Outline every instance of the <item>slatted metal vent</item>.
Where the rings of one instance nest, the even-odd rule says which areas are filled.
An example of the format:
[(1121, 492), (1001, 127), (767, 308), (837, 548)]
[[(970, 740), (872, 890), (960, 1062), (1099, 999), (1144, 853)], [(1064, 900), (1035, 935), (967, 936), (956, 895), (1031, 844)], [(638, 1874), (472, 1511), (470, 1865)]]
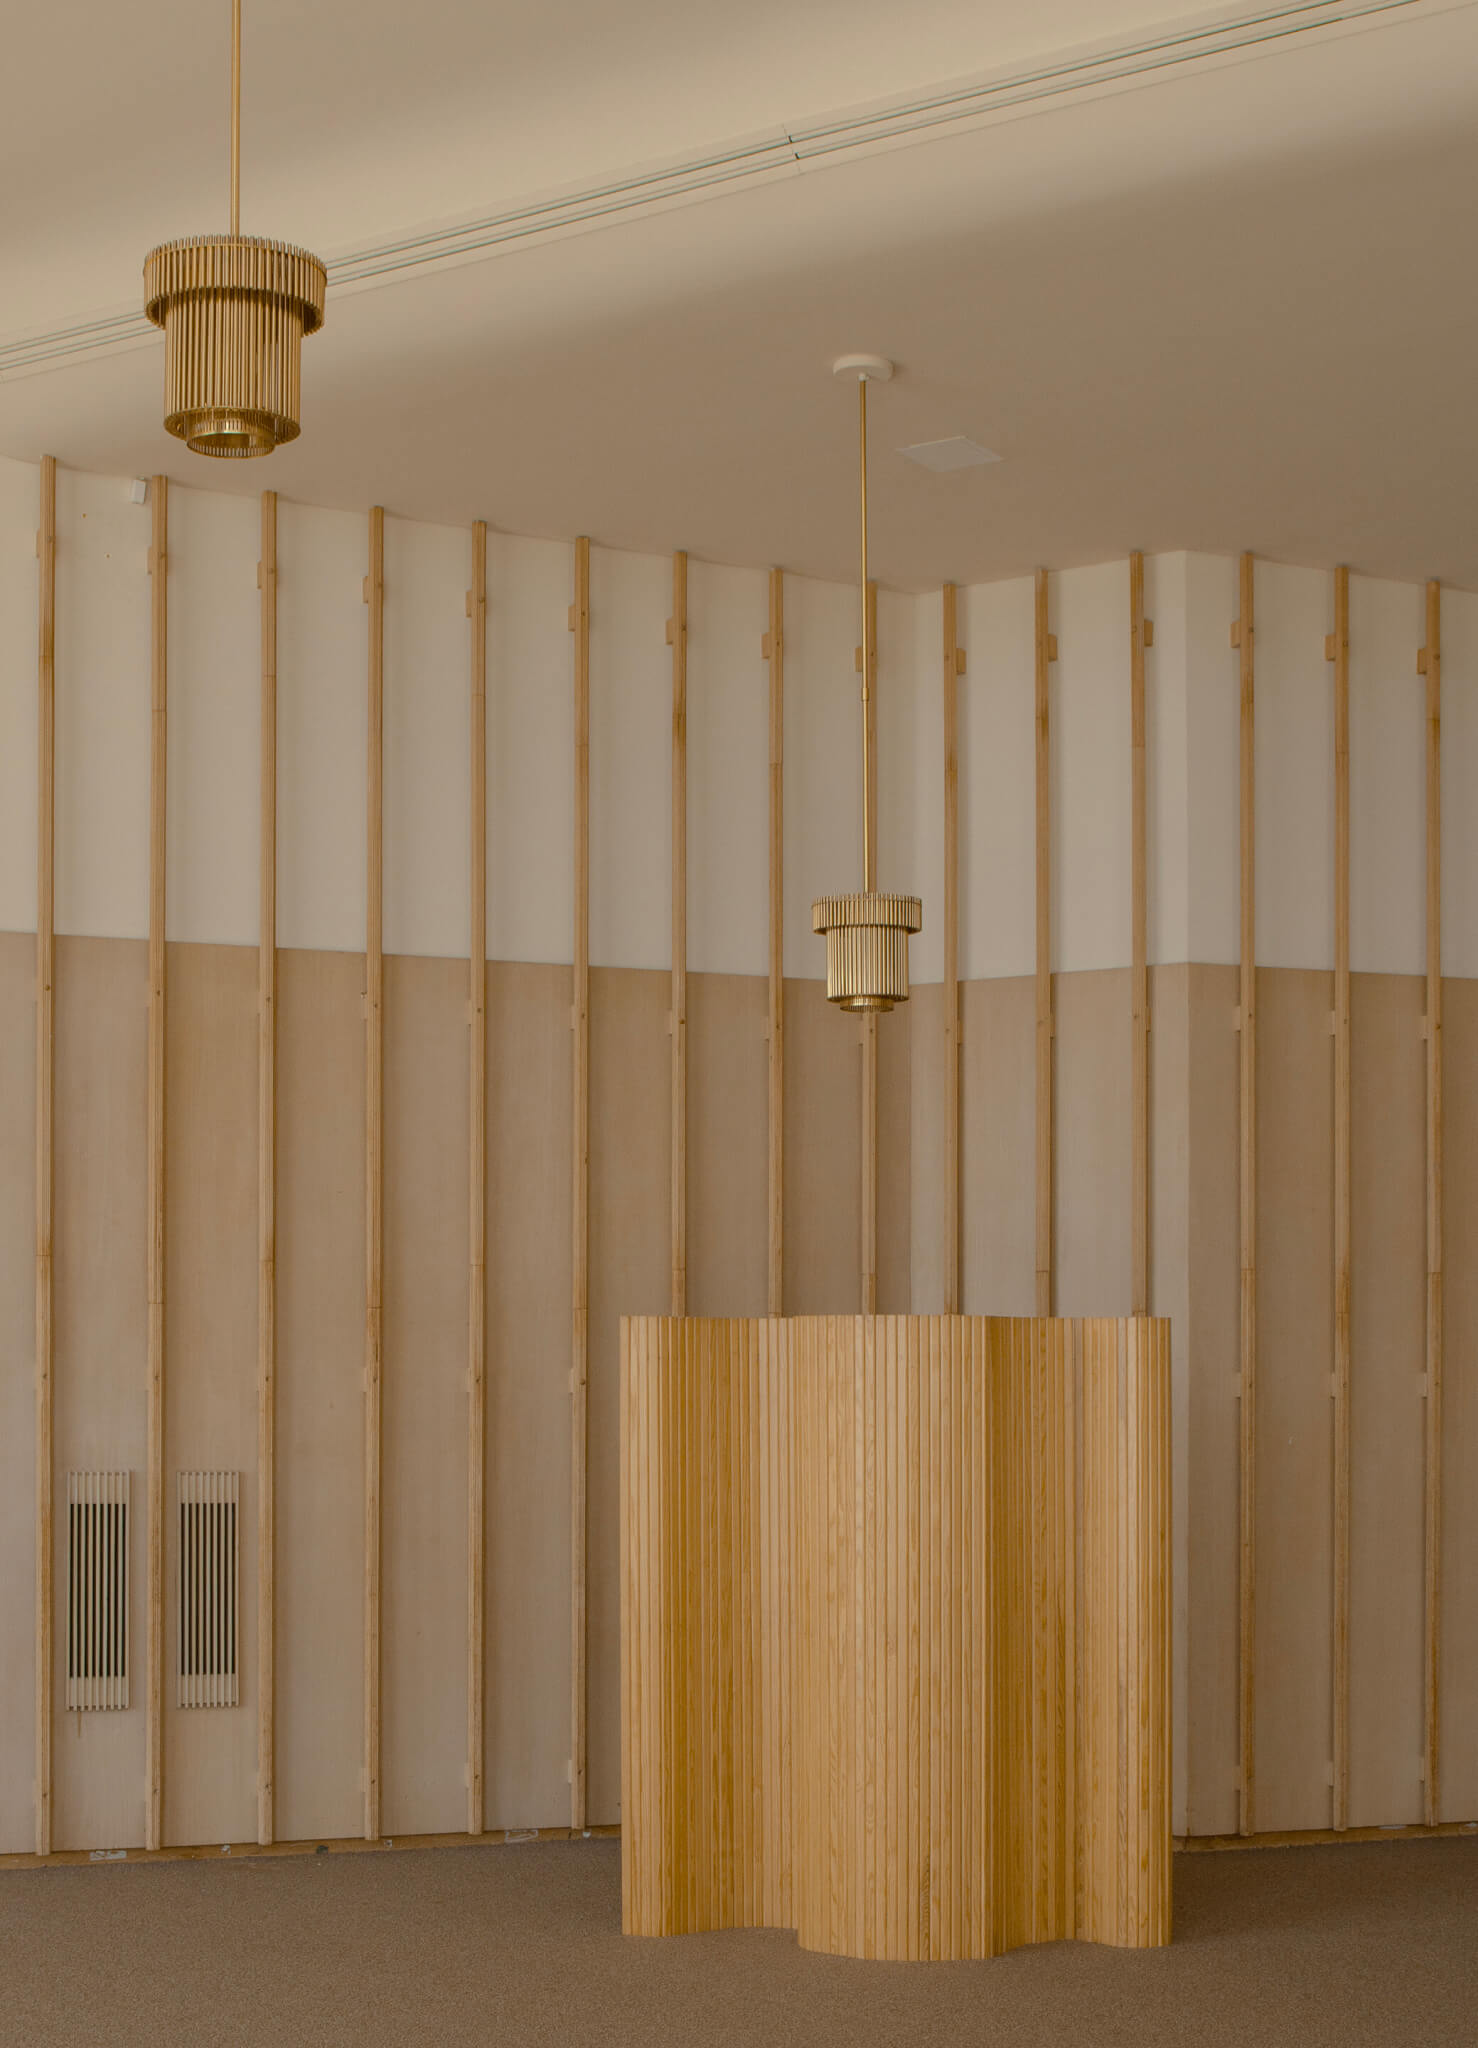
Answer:
[(178, 1473), (179, 1559), (178, 1600), (178, 1705), (183, 1708), (227, 1707), (239, 1704), (238, 1610), (239, 1606), (239, 1474), (231, 1470)]
[(120, 1710), (129, 1707), (128, 1651), (129, 1647), (129, 1519), (131, 1475), (127, 1472), (68, 1472), (67, 1477), (68, 1532), (66, 1705), (69, 1710)]

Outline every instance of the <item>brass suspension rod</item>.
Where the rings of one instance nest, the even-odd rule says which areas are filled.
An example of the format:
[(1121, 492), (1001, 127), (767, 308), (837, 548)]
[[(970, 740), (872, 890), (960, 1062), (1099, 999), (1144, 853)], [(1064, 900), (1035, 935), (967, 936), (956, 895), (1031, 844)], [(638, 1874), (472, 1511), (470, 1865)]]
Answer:
[(863, 891), (872, 894), (876, 887), (876, 862), (871, 829), (872, 760), (869, 733), (869, 708), (872, 678), (871, 673), (872, 652), (868, 627), (868, 516), (867, 493), (867, 375), (859, 376), (860, 552), (860, 637), (862, 656), (861, 710), (862, 716), (862, 803)]
[(236, 238), (240, 232), (240, 110), (241, 88), (241, 0), (232, 0), (232, 65), (230, 143), (230, 209), (231, 235)]

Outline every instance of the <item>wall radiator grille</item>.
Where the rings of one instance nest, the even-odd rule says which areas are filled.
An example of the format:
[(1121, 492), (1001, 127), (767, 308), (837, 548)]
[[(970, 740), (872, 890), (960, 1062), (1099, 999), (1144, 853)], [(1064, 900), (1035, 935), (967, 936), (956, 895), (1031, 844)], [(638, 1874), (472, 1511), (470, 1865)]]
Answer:
[(68, 1534), (66, 1707), (70, 1710), (120, 1710), (129, 1707), (128, 1645), (130, 1473), (126, 1472), (68, 1472), (67, 1477)]
[(178, 1593), (178, 1705), (183, 1708), (236, 1706), (239, 1702), (238, 1614), (239, 1598), (239, 1473), (232, 1471), (181, 1472), (178, 1476), (179, 1554)]

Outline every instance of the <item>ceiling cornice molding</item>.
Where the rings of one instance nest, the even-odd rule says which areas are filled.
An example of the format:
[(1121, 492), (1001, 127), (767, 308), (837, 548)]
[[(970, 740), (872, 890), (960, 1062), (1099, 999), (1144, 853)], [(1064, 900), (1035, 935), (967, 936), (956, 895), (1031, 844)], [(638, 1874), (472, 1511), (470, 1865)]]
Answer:
[[(1062, 51), (1026, 67), (951, 81), (924, 92), (843, 110), (724, 144), (704, 154), (634, 169), (601, 182), (345, 251), (327, 262), (329, 297), (376, 288), (410, 275), (486, 260), (508, 247), (590, 230), (624, 219), (703, 199), (725, 189), (795, 175), (810, 165), (854, 158), (1137, 87), (1277, 49), (1327, 40), (1394, 16), (1442, 14), (1474, 0), (1267, 0), (1267, 4), (1174, 21), (1149, 34)], [(52, 330), (0, 339), (0, 382), (24, 377), (140, 347), (160, 339), (138, 306), (92, 316)]]

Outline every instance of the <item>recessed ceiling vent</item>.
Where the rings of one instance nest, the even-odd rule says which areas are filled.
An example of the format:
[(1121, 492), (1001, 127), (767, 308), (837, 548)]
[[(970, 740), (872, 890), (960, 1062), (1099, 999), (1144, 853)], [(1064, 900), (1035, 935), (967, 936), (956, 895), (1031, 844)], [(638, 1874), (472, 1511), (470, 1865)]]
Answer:
[(67, 1476), (68, 1534), (66, 1707), (70, 1710), (120, 1710), (129, 1707), (128, 1650), (128, 1566), (130, 1474), (126, 1472), (69, 1472)]
[(227, 1707), (239, 1704), (238, 1614), (239, 1574), (239, 1473), (183, 1470), (178, 1476), (179, 1551), (178, 1610), (178, 1703), (181, 1708)]
[(998, 454), (962, 436), (953, 437), (923, 442), (902, 448), (899, 452), (908, 459), (929, 470), (941, 473), (994, 463), (1002, 460)]

